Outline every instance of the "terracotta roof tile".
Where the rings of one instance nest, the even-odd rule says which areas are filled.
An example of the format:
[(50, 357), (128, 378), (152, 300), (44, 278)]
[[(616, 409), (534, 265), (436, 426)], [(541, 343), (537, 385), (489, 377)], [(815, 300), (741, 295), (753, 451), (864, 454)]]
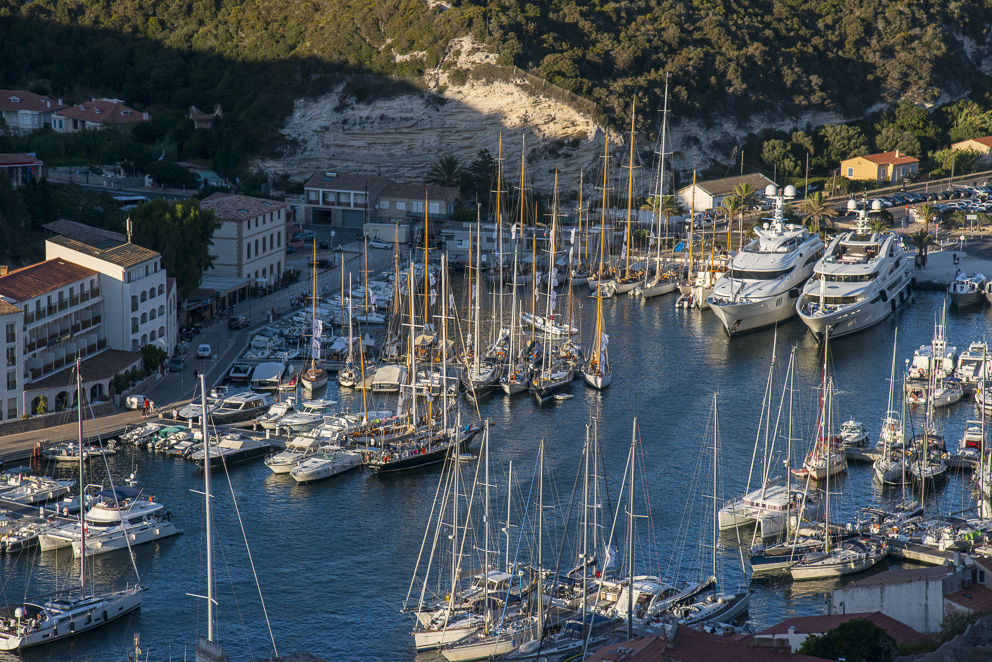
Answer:
[(608, 646), (601, 649), (588, 659), (599, 662), (656, 662), (660, 660), (676, 662), (712, 662), (716, 660), (732, 660), (736, 662), (771, 662), (785, 660), (795, 662), (810, 662), (823, 660), (821, 658), (791, 653), (788, 649), (774, 648), (755, 643), (751, 638), (739, 639), (701, 632), (680, 625), (670, 641), (663, 636), (650, 637)]
[(399, 183), (391, 182), (380, 192), (379, 197), (393, 197), (424, 200), (425, 195), (428, 200), (441, 200), (450, 202), (458, 199), (460, 195), (459, 189), (453, 187), (437, 186), (432, 185)]
[(887, 152), (865, 155), (860, 157), (877, 164), (896, 165), (918, 163), (919, 159), (908, 155), (902, 154), (897, 155), (896, 151)]
[(15, 314), (23, 313), (22, 309), (4, 300), (0, 299), (0, 315)]
[(910, 641), (924, 643), (931, 639), (907, 625), (883, 613), (877, 611), (870, 613), (855, 613), (800, 617), (791, 618), (758, 633), (758, 635), (784, 635), (789, 634), (790, 628), (795, 628), (795, 633), (802, 634), (822, 634), (834, 629), (840, 625), (852, 620), (859, 619), (867, 620), (884, 630), (898, 642)]
[(43, 228), (58, 235), (74, 240), (95, 248), (108, 248), (126, 243), (126, 236), (120, 233), (106, 230), (66, 219), (60, 219), (43, 225)]
[(305, 184), (305, 188), (330, 190), (363, 192), (387, 185), (392, 182), (386, 178), (374, 175), (340, 173), (333, 173), (322, 171), (313, 175)]
[(978, 583), (967, 588), (948, 595), (944, 595), (944, 600), (976, 612), (984, 612), (992, 610), (992, 591)]
[(63, 236), (57, 236), (47, 240), (60, 245), (121, 267), (126, 268), (160, 257), (159, 253), (136, 244), (127, 243), (107, 248), (97, 248)]
[(950, 568), (941, 566), (926, 568), (902, 569), (889, 570), (859, 580), (845, 586), (845, 589), (856, 587), (888, 585), (892, 585), (916, 581), (939, 580), (950, 574)]
[(200, 202), (201, 209), (213, 210), (219, 220), (247, 220), (269, 212), (277, 211), (288, 206), (286, 202), (271, 200), (236, 194), (214, 193)]
[(53, 111), (65, 107), (64, 103), (60, 105), (57, 101), (45, 96), (21, 90), (0, 90), (0, 110), (16, 111), (21, 110), (27, 111), (44, 112)]
[(0, 295), (19, 302), (31, 299), (97, 274), (94, 270), (81, 266), (60, 258), (56, 258), (25, 267), (11, 272), (6, 276), (0, 277)]
[(146, 121), (143, 113), (119, 103), (103, 100), (96, 99), (76, 105), (64, 108), (57, 112), (58, 116), (100, 124), (107, 122), (118, 124)]
[(36, 157), (27, 154), (19, 153), (7, 153), (3, 154), (0, 154), (0, 167), (7, 166), (24, 166), (43, 165), (42, 161)]
[(975, 138), (957, 142), (952, 144), (952, 148), (960, 145), (964, 145), (970, 142), (978, 143), (987, 147), (992, 148), (992, 136), (983, 137)]

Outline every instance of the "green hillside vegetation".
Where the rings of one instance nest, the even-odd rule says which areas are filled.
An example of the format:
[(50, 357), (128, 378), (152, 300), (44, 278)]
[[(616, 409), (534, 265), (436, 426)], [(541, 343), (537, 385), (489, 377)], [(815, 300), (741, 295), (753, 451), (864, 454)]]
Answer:
[[(385, 86), (358, 79), (348, 89), (357, 99), (398, 89), (420, 91), (409, 82), (440, 63), (450, 39), (469, 33), (499, 56), (500, 65), (514, 65), (592, 101), (620, 125), (636, 95), (644, 129), (655, 123), (666, 70), (671, 73), (674, 116), (696, 116), (714, 120), (764, 113), (775, 117), (821, 108), (854, 117), (878, 103), (930, 104), (944, 92), (956, 97), (971, 91), (979, 80), (978, 61), (988, 55), (987, 10), (981, 0), (867, 0), (859, 4), (827, 0), (612, 0), (555, 0), (539, 3), (510, 0), (454, 0), (450, 9), (413, 0), (309, 0), (298, 2), (223, 0), (0, 0), (0, 86), (13, 87), (38, 84), (39, 90), (79, 101), (93, 95), (121, 97), (137, 108), (181, 113), (194, 104), (206, 110), (221, 102), (227, 116), (209, 132), (194, 132), (176, 116), (137, 137), (140, 145), (171, 148), (175, 159), (205, 158), (224, 174), (240, 173), (249, 155), (280, 153), (279, 128), (298, 97), (322, 93), (350, 74), (397, 77)], [(877, 142), (925, 151), (935, 149), (937, 136), (916, 133), (897, 117), (880, 130), (862, 131), (862, 137), (836, 128), (815, 134), (814, 158), (827, 163), (862, 138), (871, 150)], [(793, 172), (804, 144), (789, 137), (787, 144), (769, 146), (768, 159)], [(114, 159), (139, 163), (149, 155), (140, 152)], [(987, 105), (976, 110), (980, 124)]]

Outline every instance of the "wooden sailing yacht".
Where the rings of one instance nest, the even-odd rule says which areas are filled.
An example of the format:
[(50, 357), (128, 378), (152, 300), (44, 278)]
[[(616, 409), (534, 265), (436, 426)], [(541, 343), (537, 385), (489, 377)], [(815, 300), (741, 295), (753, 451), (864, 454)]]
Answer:
[(300, 381), (305, 392), (309, 394), (326, 386), (328, 379), (327, 372), (319, 362), (321, 358), (321, 341), (323, 334), (323, 321), (317, 317), (316, 306), (318, 293), (317, 288), (317, 280), (318, 266), (316, 256), (317, 241), (313, 241), (313, 258), (311, 264), (313, 270), (311, 303), (312, 307), (311, 341), (310, 345), (311, 365), (300, 375)]
[(627, 204), (626, 225), (624, 233), (624, 244), (622, 258), (624, 262), (623, 269), (614, 280), (615, 287), (617, 293), (626, 293), (636, 288), (643, 279), (643, 272), (631, 267), (631, 241), (634, 156), (635, 137), (634, 133), (635, 111), (635, 104), (632, 102), (630, 141), (628, 172), (628, 187)]
[(583, 370), (583, 378), (586, 383), (596, 389), (603, 389), (609, 386), (612, 380), (612, 373), (608, 350), (608, 337), (604, 330), (602, 303), (602, 288), (597, 288), (597, 305), (595, 339), (594, 350)]

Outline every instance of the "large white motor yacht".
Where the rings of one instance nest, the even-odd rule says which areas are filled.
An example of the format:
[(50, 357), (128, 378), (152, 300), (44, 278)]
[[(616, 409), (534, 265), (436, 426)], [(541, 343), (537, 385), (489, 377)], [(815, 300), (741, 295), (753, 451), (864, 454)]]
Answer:
[[(909, 288), (912, 278), (912, 263), (906, 257), (906, 253), (900, 238), (892, 232), (875, 232), (870, 228), (867, 209), (857, 209), (857, 203), (851, 199), (847, 208), (858, 212), (855, 229), (841, 234), (830, 243), (823, 258), (816, 265), (814, 274), (806, 285), (796, 307), (800, 317), (816, 336), (822, 338), (828, 329), (832, 338), (863, 330), (883, 320), (909, 297)], [(877, 201), (872, 204), (872, 211), (880, 211), (881, 205)]]
[(796, 314), (795, 304), (803, 285), (809, 278), (823, 251), (823, 243), (818, 236), (810, 234), (804, 227), (786, 223), (784, 212), (784, 200), (795, 198), (795, 188), (789, 184), (781, 191), (772, 183), (765, 190), (766, 197), (773, 199), (775, 204), (772, 218), (761, 227), (754, 227), (757, 238), (748, 243), (733, 259), (729, 270), (720, 277), (707, 301), (727, 332), (732, 335), (765, 327), (787, 319)]
[[(142, 497), (140, 490), (130, 487), (117, 487), (112, 490), (104, 490), (97, 493), (97, 501), (87, 512), (85, 518), (87, 533), (85, 543), (87, 556), (125, 548), (175, 535), (181, 532), (172, 521), (162, 504), (148, 497)], [(74, 557), (82, 554), (82, 539), (79, 522), (72, 522), (38, 536), (42, 552), (72, 545)]]

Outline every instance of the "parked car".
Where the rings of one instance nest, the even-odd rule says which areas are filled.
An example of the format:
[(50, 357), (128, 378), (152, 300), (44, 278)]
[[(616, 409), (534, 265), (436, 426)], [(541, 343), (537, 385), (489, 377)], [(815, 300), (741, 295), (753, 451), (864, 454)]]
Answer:
[(168, 368), (170, 372), (180, 372), (184, 370), (186, 366), (185, 357), (174, 357), (168, 360)]
[(371, 248), (382, 249), (391, 249), (392, 245), (391, 244), (378, 239), (373, 239), (368, 242), (368, 246)]
[(142, 394), (134, 394), (126, 397), (125, 405), (127, 409), (135, 410), (140, 409), (143, 405), (146, 396)]
[(291, 242), (300, 242), (309, 243), (315, 240), (316, 236), (314, 232), (310, 230), (307, 230), (294, 233), (291, 238)]
[(200, 344), (197, 349), (197, 357), (203, 359), (209, 359), (212, 354), (212, 350), (210, 344)]
[(228, 321), (228, 328), (232, 330), (236, 330), (243, 329), (249, 326), (249, 321), (247, 316), (241, 315), (230, 317)]

